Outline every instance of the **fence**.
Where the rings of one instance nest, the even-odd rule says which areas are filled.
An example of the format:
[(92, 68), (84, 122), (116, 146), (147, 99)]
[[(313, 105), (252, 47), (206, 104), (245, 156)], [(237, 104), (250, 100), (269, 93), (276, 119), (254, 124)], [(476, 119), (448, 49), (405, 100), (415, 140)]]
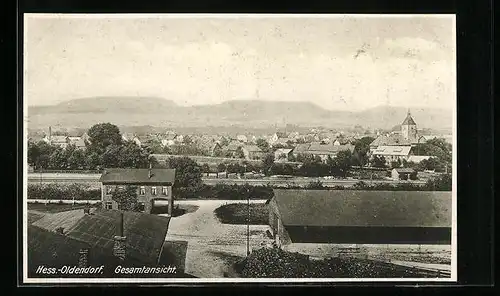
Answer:
[(39, 170), (41, 169), (37, 169), (32, 172), (33, 173), (46, 173), (63, 174), (67, 173), (72, 174), (101, 174), (102, 172), (102, 170), (55, 170), (45, 169)]

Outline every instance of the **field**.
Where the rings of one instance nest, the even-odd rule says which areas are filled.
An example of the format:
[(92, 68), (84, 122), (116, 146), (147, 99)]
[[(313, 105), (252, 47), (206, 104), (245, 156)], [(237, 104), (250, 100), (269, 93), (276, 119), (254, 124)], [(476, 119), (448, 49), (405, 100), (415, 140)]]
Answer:
[[(221, 206), (215, 210), (215, 214), (221, 223), (228, 224), (247, 224), (248, 214), (248, 208), (247, 204), (243, 203), (235, 203)], [(249, 207), (250, 216), (249, 225), (268, 225), (268, 212), (266, 204), (262, 203), (252, 203)]]

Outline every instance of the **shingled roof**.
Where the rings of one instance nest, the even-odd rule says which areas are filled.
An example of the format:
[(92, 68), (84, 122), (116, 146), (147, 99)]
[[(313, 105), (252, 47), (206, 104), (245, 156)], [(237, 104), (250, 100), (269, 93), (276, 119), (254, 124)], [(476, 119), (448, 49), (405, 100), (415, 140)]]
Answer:
[(451, 227), (451, 209), (452, 203), (451, 192), (401, 191), (383, 191), (327, 190), (284, 190), (274, 189), (274, 197), (284, 226), (328, 226), (396, 227)]
[(175, 180), (175, 169), (129, 169), (113, 168), (105, 169), (99, 180), (101, 182), (107, 184), (168, 184), (172, 185)]
[[(127, 256), (129, 260), (139, 262), (153, 264), (157, 262), (168, 228), (169, 222), (169, 218), (154, 215), (132, 212), (124, 212), (124, 234), (127, 238), (126, 242), (127, 248)], [(116, 210), (100, 210), (91, 215), (85, 215), (66, 235), (70, 237), (86, 243), (94, 247), (106, 250), (112, 250), (114, 242), (113, 237), (118, 234), (120, 216), (121, 212)]]
[(411, 142), (403, 138), (402, 135), (398, 134), (392, 134), (388, 135), (380, 135), (369, 145), (373, 147), (378, 146), (394, 146), (411, 145)]

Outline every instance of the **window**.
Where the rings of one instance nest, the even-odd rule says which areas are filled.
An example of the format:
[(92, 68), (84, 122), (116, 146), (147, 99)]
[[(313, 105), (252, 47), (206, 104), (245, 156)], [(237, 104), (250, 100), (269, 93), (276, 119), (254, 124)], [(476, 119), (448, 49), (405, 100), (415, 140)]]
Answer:
[(152, 186), (151, 189), (151, 193), (152, 195), (156, 195), (157, 193), (156, 187), (154, 186)]
[(113, 208), (113, 203), (109, 201), (110, 202), (106, 202), (105, 205), (105, 209), (110, 210)]
[(145, 204), (144, 202), (140, 202), (139, 204), (138, 202), (138, 209), (140, 212), (144, 212), (145, 208)]
[(168, 187), (167, 186), (163, 186), (162, 189), (162, 195), (163, 195), (167, 196), (168, 194)]
[(112, 186), (106, 186), (106, 194), (112, 194), (113, 189)]
[(123, 190), (124, 188), (124, 186), (118, 186), (119, 191), (120, 190)]
[(145, 195), (145, 186), (141, 186), (139, 191), (139, 195)]

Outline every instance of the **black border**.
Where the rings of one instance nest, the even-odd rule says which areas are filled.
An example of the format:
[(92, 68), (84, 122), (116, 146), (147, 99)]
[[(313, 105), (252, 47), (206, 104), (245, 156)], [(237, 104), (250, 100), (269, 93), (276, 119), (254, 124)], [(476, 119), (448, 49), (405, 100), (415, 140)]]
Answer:
[[(458, 161), (457, 165), (458, 181), (458, 279), (460, 285), (491, 285), (493, 278), (493, 192), (493, 101), (492, 66), (493, 43), (492, 39), (493, 27), (492, 17), (493, 7), (492, 1), (379, 1), (375, 2), (331, 1), (308, 1), (302, 5), (307, 7), (298, 8), (294, 5), (274, 5), (269, 3), (258, 5), (250, 1), (223, 3), (216, 1), (200, 3), (188, 3), (184, 1), (99, 1), (29, 0), (19, 2), (17, 6), (18, 28), (18, 96), (16, 108), (18, 118), (17, 127), (17, 179), (22, 184), (22, 133), (23, 129), (22, 98), (22, 13), (148, 13), (199, 12), (208, 13), (217, 12), (248, 13), (252, 12), (265, 13), (457, 13), (458, 108)], [(415, 283), (368, 283), (334, 283), (335, 286), (397, 286), (449, 286), (454, 284), (446, 283), (423, 283), (419, 285)], [(22, 238), (22, 206), (18, 208), (17, 232), (18, 238)], [(19, 256), (17, 262), (22, 268), (22, 244), (18, 239), (17, 251)], [(22, 284), (22, 274), (19, 268), (16, 276), (17, 285)], [(22, 186), (18, 187), (18, 207), (22, 195)], [(307, 286), (333, 286), (333, 284), (307, 284)], [(263, 286), (256, 284), (237, 284), (241, 286)], [(200, 284), (204, 286), (219, 286), (219, 284)], [(266, 285), (264, 286), (285, 286), (282, 284)], [(52, 284), (42, 285), (37, 284), (33, 286), (53, 286)], [(78, 284), (67, 284), (63, 286), (78, 286)], [(183, 284), (177, 286), (193, 286), (193, 284)], [(107, 284), (107, 286), (122, 286), (117, 284)], [(293, 284), (293, 286), (304, 286), (304, 284)]]

